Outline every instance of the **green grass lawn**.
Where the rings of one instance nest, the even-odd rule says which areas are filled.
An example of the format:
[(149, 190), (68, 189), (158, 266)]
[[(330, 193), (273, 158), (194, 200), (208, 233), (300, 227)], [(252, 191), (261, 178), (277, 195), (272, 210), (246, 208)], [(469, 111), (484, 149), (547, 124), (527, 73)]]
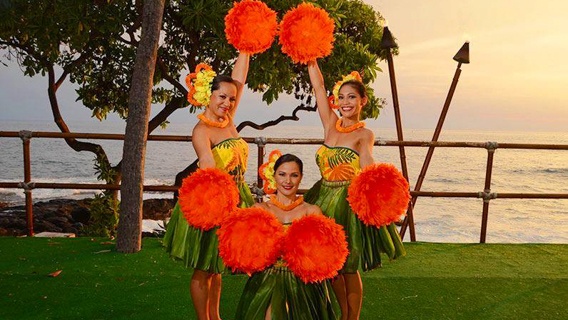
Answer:
[[(406, 243), (407, 256), (394, 262), (385, 261), (382, 268), (363, 274), (364, 296), (362, 319), (568, 319), (568, 311), (565, 305), (568, 301), (568, 245), (542, 244), (462, 244)], [(188, 288), (191, 272), (180, 263), (171, 260), (161, 248), (160, 239), (144, 238), (142, 251), (135, 254), (120, 254), (115, 251), (114, 244), (102, 239), (77, 238), (61, 239), (0, 237), (0, 319), (194, 319)], [(223, 278), (222, 315), (226, 320), (232, 319), (246, 276), (227, 275)], [(47, 275), (58, 270), (63, 270), (56, 278)]]

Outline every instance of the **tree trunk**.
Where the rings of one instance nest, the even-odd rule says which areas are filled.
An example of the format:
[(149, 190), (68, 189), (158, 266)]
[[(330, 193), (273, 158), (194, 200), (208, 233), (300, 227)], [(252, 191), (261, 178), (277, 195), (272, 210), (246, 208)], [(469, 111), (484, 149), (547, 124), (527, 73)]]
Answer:
[(165, 0), (149, 0), (144, 2), (141, 37), (140, 44), (137, 51), (131, 88), (129, 95), (129, 109), (123, 151), (122, 172), (123, 176), (121, 188), (121, 200), (117, 239), (117, 251), (125, 253), (139, 252), (141, 248), (141, 234), (143, 189), (145, 154), (154, 74)]

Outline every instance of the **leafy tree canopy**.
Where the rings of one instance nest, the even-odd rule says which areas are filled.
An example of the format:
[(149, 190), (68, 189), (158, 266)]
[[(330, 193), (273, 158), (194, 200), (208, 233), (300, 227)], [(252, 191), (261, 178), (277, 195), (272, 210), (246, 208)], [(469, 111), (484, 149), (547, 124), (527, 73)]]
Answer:
[[(67, 78), (78, 86), (77, 97), (99, 119), (104, 119), (108, 113), (114, 112), (124, 118), (127, 114), (128, 95), (136, 50), (140, 37), (142, 2), (121, 0), (2, 0), (0, 8), (0, 49), (6, 49), (3, 59), (16, 59), (26, 75), (49, 74), (51, 69), (62, 70), (61, 75), (51, 81), (56, 90)], [(183, 80), (184, 76), (200, 62), (204, 61), (210, 64), (220, 73), (229, 73), (237, 51), (227, 43), (224, 32), (224, 17), (232, 5), (234, 0), (194, 0), (172, 1), (166, 4), (156, 71), (154, 77), (153, 103), (165, 105), (150, 130), (166, 120), (175, 109), (189, 106), (184, 97), (187, 93)], [(386, 57), (380, 46), (382, 17), (369, 5), (360, 0), (319, 0), (313, 2), (325, 9), (336, 22), (334, 50), (331, 55), (319, 62), (329, 91), (341, 76), (353, 70), (360, 70), (366, 83), (373, 82), (379, 70), (377, 61)], [(269, 50), (252, 58), (247, 87), (262, 94), (263, 101), (270, 105), (281, 93), (294, 94), (301, 106), (312, 105), (306, 66), (292, 63), (291, 59), (283, 55), (276, 40)], [(298, 0), (265, 0), (266, 4), (277, 12), (280, 20), (286, 11), (302, 2)], [(377, 117), (384, 102), (370, 90), (370, 108), (365, 108), (365, 117)]]

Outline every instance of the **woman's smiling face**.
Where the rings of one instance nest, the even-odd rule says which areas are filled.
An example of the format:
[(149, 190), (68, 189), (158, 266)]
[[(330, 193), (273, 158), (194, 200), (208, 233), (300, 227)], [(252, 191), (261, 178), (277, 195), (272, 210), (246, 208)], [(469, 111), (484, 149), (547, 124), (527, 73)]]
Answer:
[(298, 163), (292, 161), (282, 163), (279, 167), (275, 169), (275, 176), (277, 192), (285, 196), (295, 195), (297, 192), (302, 179), (302, 174), (299, 167)]
[(234, 84), (227, 82), (221, 82), (218, 89), (212, 92), (210, 101), (209, 108), (217, 118), (225, 118), (232, 109), (234, 108), (236, 100), (237, 90), (236, 86)]
[(338, 103), (340, 112), (343, 117), (351, 117), (360, 113), (363, 106), (367, 103), (367, 97), (362, 97), (356, 88), (349, 84), (345, 84), (340, 88), (338, 96)]

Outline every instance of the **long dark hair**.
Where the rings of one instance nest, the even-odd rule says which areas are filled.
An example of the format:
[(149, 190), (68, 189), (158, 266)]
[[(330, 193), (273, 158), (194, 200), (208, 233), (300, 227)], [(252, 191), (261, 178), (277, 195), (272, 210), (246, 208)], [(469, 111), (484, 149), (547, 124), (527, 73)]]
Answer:
[(292, 154), (285, 154), (283, 155), (277, 159), (274, 165), (274, 171), (276, 172), (277, 169), (284, 163), (291, 162), (295, 162), (298, 166), (301, 174), (303, 175), (303, 163), (301, 159), (300, 159), (296, 156)]

